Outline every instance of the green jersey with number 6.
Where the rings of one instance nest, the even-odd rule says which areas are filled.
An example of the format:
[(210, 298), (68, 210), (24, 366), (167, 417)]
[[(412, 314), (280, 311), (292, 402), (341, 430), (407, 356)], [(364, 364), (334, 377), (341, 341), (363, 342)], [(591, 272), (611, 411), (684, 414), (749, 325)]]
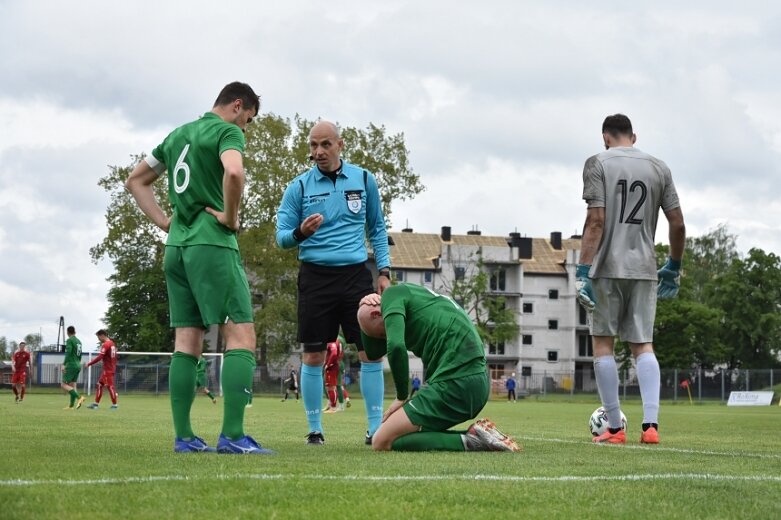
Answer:
[(63, 365), (67, 368), (80, 368), (81, 364), (82, 349), (82, 345), (79, 339), (75, 336), (70, 336), (67, 340), (65, 346), (65, 355)]
[(242, 131), (237, 125), (227, 122), (213, 112), (208, 112), (199, 119), (175, 129), (145, 160), (159, 175), (168, 170), (169, 197), (173, 212), (167, 242), (168, 246), (214, 245), (239, 250), (235, 232), (219, 223), (216, 218), (204, 210), (207, 206), (218, 211), (224, 211), (223, 177), (224, 170), (221, 160), (222, 153), (228, 150), (244, 151), (245, 139)]

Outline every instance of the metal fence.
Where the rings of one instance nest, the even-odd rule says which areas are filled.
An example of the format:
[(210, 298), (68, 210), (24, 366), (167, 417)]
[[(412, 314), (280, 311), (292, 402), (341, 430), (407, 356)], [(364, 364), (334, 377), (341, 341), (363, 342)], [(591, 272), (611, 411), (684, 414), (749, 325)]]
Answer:
[[(663, 369), (661, 373), (661, 399), (666, 400), (718, 401), (727, 402), (731, 391), (768, 391), (781, 386), (781, 369), (723, 370), (697, 370)], [(578, 371), (546, 372), (516, 378), (517, 383), (516, 392), (517, 396), (576, 395), (598, 395), (596, 382), (592, 368)], [(115, 387), (119, 393), (143, 393), (160, 394), (167, 393), (170, 359), (164, 358), (134, 362), (130, 357), (120, 357), (115, 377)], [(287, 367), (265, 369), (257, 366), (252, 387), (256, 393), (284, 393), (283, 380), (290, 374)], [(639, 398), (640, 394), (638, 381), (634, 370), (619, 371), (621, 399)], [(58, 364), (40, 366), (40, 377), (32, 378), (32, 385), (49, 386), (59, 386), (61, 378)], [(81, 371), (78, 384), (86, 393), (91, 393), (101, 374), (101, 367), (99, 363)], [(213, 357), (207, 367), (208, 384), (212, 390), (221, 392), (222, 357)], [(351, 392), (359, 393), (360, 363), (345, 367), (346, 386)], [(495, 396), (506, 395), (505, 378), (492, 379), (492, 390)], [(385, 374), (386, 397), (392, 397), (395, 393), (391, 374)], [(300, 373), (300, 366), (293, 366), (296, 370)]]
[[(775, 386), (781, 385), (781, 369), (723, 370), (697, 370), (663, 369), (661, 373), (661, 399), (667, 400), (720, 401), (726, 402), (731, 391), (772, 391)], [(535, 375), (518, 377), (516, 392), (518, 396), (529, 395), (555, 395), (598, 394), (593, 369), (579, 371), (557, 372), (543, 372)], [(641, 396), (635, 370), (624, 370), (619, 372), (619, 389), (622, 399)], [(496, 394), (505, 394), (505, 379), (494, 379), (493, 390)]]

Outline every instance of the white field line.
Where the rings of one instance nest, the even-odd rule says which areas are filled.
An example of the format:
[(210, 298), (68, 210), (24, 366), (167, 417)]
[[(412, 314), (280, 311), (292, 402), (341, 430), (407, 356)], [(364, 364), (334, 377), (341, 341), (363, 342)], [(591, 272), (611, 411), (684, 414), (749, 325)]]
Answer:
[[(701, 455), (744, 458), (781, 459), (781, 454), (765, 453), (756, 453), (736, 451), (724, 451), (702, 450), (666, 447), (658, 445), (652, 446), (635, 445), (628, 444), (619, 446), (613, 445), (600, 445), (600, 447), (606, 447), (618, 449), (628, 449), (669, 452), (676, 453)], [(522, 436), (514, 436), (514, 438), (526, 441), (559, 443), (572, 444), (594, 444), (589, 441), (572, 440), (553, 438)]]
[(781, 476), (765, 475), (736, 475), (677, 473), (657, 474), (589, 476), (567, 475), (555, 476), (471, 475), (406, 475), (384, 476), (360, 475), (336, 475), (245, 474), (193, 477), (176, 475), (74, 480), (59, 479), (45, 480), (8, 480), (0, 481), (0, 487), (39, 486), (43, 485), (66, 486), (135, 484), (141, 484), (158, 482), (232, 480), (293, 480), (387, 482), (425, 481), (491, 481), (514, 482), (591, 482), (595, 481), (608, 482), (693, 480), (731, 482), (773, 482), (781, 483)]

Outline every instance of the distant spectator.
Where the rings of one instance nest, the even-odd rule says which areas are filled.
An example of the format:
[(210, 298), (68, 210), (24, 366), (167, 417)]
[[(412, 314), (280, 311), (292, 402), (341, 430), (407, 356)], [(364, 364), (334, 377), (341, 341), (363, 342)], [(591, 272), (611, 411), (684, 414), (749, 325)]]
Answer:
[(507, 378), (505, 384), (507, 391), (507, 400), (512, 402), (516, 402), (516, 382), (514, 378), (516, 373), (512, 373), (511, 377)]

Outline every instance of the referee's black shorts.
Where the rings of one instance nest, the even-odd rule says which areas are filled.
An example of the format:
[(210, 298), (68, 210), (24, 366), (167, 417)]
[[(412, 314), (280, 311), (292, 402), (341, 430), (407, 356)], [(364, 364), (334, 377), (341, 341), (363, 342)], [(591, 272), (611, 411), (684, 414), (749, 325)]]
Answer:
[(322, 266), (302, 261), (298, 276), (298, 341), (304, 343), (305, 352), (324, 351), (326, 343), (334, 341), (339, 333), (340, 325), (347, 344), (356, 344), (359, 351), (363, 350), (357, 318), (357, 312), (360, 300), (366, 295), (375, 292), (371, 273), (364, 263), (342, 266)]

